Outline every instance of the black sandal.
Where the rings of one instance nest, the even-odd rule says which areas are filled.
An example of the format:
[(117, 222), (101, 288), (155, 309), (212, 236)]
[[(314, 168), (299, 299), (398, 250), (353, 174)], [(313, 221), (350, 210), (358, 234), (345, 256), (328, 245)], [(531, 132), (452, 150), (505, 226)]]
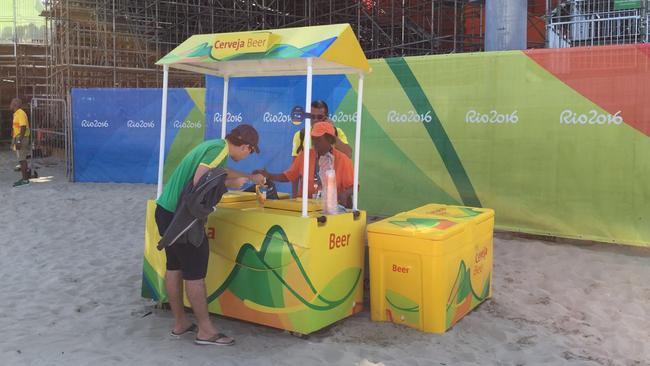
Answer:
[(211, 338), (204, 340), (197, 338), (196, 337), (194, 343), (201, 345), (211, 345), (226, 346), (230, 346), (234, 344), (235, 340), (229, 337), (222, 333), (218, 333), (218, 334), (214, 336)]
[(170, 333), (170, 337), (177, 339), (181, 337), (183, 335), (187, 333), (197, 333), (198, 331), (198, 327), (196, 324), (192, 323), (187, 329), (179, 333), (176, 333), (172, 330)]

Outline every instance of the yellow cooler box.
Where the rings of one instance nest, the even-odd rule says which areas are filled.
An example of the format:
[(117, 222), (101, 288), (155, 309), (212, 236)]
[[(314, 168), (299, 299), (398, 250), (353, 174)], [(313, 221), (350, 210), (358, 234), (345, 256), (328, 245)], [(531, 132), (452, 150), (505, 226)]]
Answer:
[(431, 204), (402, 213), (367, 226), (370, 263), (371, 299), (371, 319), (377, 321), (388, 321), (409, 326), (426, 332), (443, 333), (466, 314), (491, 295), (494, 211), (490, 209)]

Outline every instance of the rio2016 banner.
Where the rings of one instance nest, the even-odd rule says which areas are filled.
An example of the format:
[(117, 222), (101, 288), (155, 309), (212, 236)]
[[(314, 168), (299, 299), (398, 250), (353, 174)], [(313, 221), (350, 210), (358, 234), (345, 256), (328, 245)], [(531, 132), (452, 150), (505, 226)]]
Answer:
[[(374, 214), (391, 214), (430, 202), (494, 208), (498, 229), (538, 234), (650, 246), (650, 228), (648, 206), (650, 199), (650, 86), (650, 47), (645, 45), (464, 54), (375, 60), (371, 62), (373, 71), (365, 81), (360, 180), (361, 207)], [(350, 113), (357, 97), (352, 93), (343, 100), (335, 113)], [(351, 139), (354, 134), (353, 124), (341, 124)]]
[[(371, 214), (389, 215), (432, 202), (494, 208), (496, 212), (496, 227), (503, 230), (648, 246), (650, 242), (650, 227), (645, 207), (650, 195), (650, 132), (650, 47), (643, 45), (463, 54), (371, 60), (372, 70), (365, 82), (360, 175), (360, 206)], [(291, 136), (303, 126), (294, 126), (288, 117), (291, 106), (304, 104), (305, 77), (231, 79), (228, 129), (240, 122), (252, 123), (260, 130), (262, 154), (238, 164), (243, 171), (263, 167), (280, 173), (291, 163)], [(330, 117), (346, 134), (350, 143), (354, 142), (357, 77), (319, 76), (314, 79), (314, 99), (324, 99), (330, 106)], [(222, 90), (222, 79), (207, 77), (206, 137), (219, 137)]]
[[(73, 144), (74, 160), (74, 180), (80, 182), (110, 182), (157, 183), (159, 149), (161, 101), (162, 93), (161, 89), (72, 89)], [(205, 133), (204, 119), (205, 111), (204, 106), (205, 90), (200, 88), (187, 88), (183, 89), (169, 89), (168, 98), (168, 115), (166, 137), (165, 173), (171, 173), (180, 160), (193, 147), (202, 141)]]
[[(650, 197), (650, 123), (650, 45), (627, 45), (620, 46), (463, 54), (371, 60), (373, 72), (365, 78), (360, 177), (360, 207), (375, 215), (390, 215), (432, 202), (494, 208), (497, 229), (646, 246), (650, 246), (650, 227), (645, 209)], [(157, 89), (81, 90), (73, 90), (75, 179), (81, 181), (156, 182), (161, 92)], [(305, 104), (305, 76), (230, 79), (228, 130), (240, 123), (251, 123), (260, 131), (262, 153), (230, 166), (246, 171), (261, 168), (282, 173), (291, 163), (292, 136), (303, 124), (294, 125), (289, 116), (292, 106)], [(164, 177), (169, 175), (183, 156), (202, 139), (220, 137), (223, 87), (223, 79), (207, 77), (205, 95), (202, 89), (180, 89), (170, 92)], [(344, 131), (353, 146), (356, 115), (356, 77), (320, 76), (314, 78), (313, 99), (323, 99), (330, 105), (330, 118)], [(281, 191), (290, 191), (289, 185), (281, 185)]]

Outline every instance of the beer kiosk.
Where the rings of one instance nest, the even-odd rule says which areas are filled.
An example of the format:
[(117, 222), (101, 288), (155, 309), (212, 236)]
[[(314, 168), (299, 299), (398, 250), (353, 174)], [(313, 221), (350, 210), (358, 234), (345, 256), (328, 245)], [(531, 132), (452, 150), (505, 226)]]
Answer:
[[(309, 114), (311, 109), (313, 75), (334, 74), (355, 74), (359, 75), (354, 156), (354, 176), (353, 209), (333, 215), (323, 215), (319, 201), (308, 199), (307, 179), (303, 180), (302, 198), (258, 202), (254, 193), (230, 193), (225, 195), (208, 221), (206, 231), (209, 238), (210, 254), (206, 285), (210, 312), (307, 335), (362, 310), (363, 304), (364, 245), (366, 228), (366, 213), (358, 209), (358, 188), (362, 99), (364, 74), (370, 71), (368, 63), (352, 29), (348, 24), (232, 33), (194, 35), (157, 62), (164, 71), (158, 181), (158, 196), (161, 192), (164, 160), (168, 71), (170, 67), (183, 70), (223, 77), (224, 85), (221, 136), (225, 138), (229, 79), (239, 77), (295, 75), (305, 75), (307, 83), (305, 105), (305, 136), (310, 136)], [(166, 302), (164, 282), (165, 254), (156, 249), (159, 237), (154, 218), (155, 200), (147, 202), (142, 295), (160, 302)], [(311, 140), (306, 138), (303, 176), (307, 176)], [(185, 297), (185, 306), (191, 306)]]

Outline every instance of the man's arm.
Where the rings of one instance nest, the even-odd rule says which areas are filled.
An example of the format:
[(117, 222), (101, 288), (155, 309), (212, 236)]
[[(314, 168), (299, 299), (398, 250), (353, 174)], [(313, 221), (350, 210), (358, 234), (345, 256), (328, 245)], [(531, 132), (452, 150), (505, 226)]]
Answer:
[(336, 127), (333, 122), (330, 120), (328, 121), (334, 126), (337, 133), (335, 137), (336, 137), (336, 141), (334, 145), (335, 148), (339, 151), (346, 155), (347, 157), (352, 158), (352, 149), (349, 145), (348, 143), (347, 136), (345, 136), (345, 134), (342, 129)]
[(297, 181), (301, 174), (304, 156), (304, 152), (300, 152), (298, 156), (294, 159), (291, 165), (285, 172), (279, 173), (269, 173), (264, 169), (256, 170), (252, 173), (258, 173), (262, 175), (268, 179), (279, 182)]
[(17, 149), (19, 149), (22, 143), (22, 141), (26, 133), (26, 126), (22, 126), (21, 125), (19, 134), (16, 136), (15, 143)]
[(301, 182), (300, 180), (295, 180), (291, 182), (292, 184), (292, 198), (296, 198), (298, 195), (299, 189)]
[(239, 178), (244, 177), (252, 181), (256, 184), (264, 184), (264, 178), (262, 175), (253, 173), (254, 174), (249, 174), (232, 169), (228, 168), (224, 168), (227, 172), (228, 176), (228, 178)]
[(236, 178), (226, 178), (225, 184), (227, 188), (232, 189), (238, 189), (249, 181), (249, 179), (245, 177), (238, 177)]
[(337, 191), (338, 201), (339, 204), (347, 208), (351, 208), (351, 198), (353, 191), (353, 187), (351, 187), (341, 191)]
[(350, 158), (352, 158), (352, 149), (349, 145), (345, 143), (338, 137), (336, 137), (336, 141), (334, 145), (335, 148)]
[(201, 177), (210, 170), (210, 168), (206, 166), (202, 165), (199, 165), (195, 173), (193, 180), (193, 184), (195, 187), (198, 183)]
[(283, 173), (275, 173), (277, 174), (267, 172), (266, 170), (255, 170), (254, 173), (259, 174), (263, 176), (267, 179), (277, 182), (286, 182), (290, 181), (287, 176)]
[[(264, 184), (264, 177), (260, 174), (248, 174), (234, 170), (229, 168), (224, 168), (227, 172), (228, 176), (227, 181), (232, 180), (231, 184), (235, 184), (237, 182), (243, 182), (235, 187), (235, 189), (239, 187), (247, 181), (249, 180), (255, 182), (255, 184)], [(195, 173), (193, 180), (194, 186), (198, 183), (202, 176), (210, 170), (210, 168), (204, 165), (199, 165)], [(239, 181), (234, 179), (240, 178)], [(228, 182), (226, 185), (228, 186)]]
[(352, 201), (351, 199), (353, 191), (354, 183), (354, 174), (353, 165), (351, 159), (343, 158), (339, 160), (339, 164), (336, 169), (337, 179), (338, 181), (340, 179), (341, 186), (346, 188), (337, 190), (338, 202), (342, 205), (350, 209), (352, 205)]

